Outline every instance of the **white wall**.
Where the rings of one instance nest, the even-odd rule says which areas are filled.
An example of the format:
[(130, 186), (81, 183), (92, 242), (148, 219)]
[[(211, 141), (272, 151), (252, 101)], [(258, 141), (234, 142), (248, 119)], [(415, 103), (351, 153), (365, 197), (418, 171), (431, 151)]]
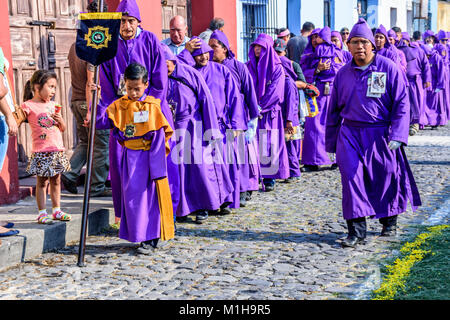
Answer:
[(312, 22), (316, 28), (322, 28), (324, 20), (323, 14), (324, 8), (322, 0), (301, 0), (301, 25), (307, 21)]
[(390, 24), (390, 8), (397, 8), (397, 22), (396, 26), (400, 27), (403, 31), (407, 31), (407, 10), (412, 9), (411, 0), (379, 0), (378, 7), (378, 12), (377, 16), (378, 20), (378, 25), (383, 24), (388, 31), (392, 27)]
[(357, 0), (335, 0), (335, 25), (334, 30), (339, 31), (343, 27), (347, 27), (350, 31), (352, 27), (357, 21), (358, 19), (357, 8), (356, 10), (357, 4)]

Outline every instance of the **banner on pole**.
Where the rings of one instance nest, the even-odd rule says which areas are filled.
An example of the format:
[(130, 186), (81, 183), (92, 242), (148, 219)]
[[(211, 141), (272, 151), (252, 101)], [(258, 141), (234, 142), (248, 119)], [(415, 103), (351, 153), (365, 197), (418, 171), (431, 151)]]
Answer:
[(94, 13), (82, 13), (79, 15), (80, 25), (77, 32), (76, 49), (76, 53), (79, 58), (90, 63), (95, 66), (97, 66), (115, 57), (117, 50), (118, 40), (120, 32), (120, 26), (122, 14), (121, 12), (98, 12)]

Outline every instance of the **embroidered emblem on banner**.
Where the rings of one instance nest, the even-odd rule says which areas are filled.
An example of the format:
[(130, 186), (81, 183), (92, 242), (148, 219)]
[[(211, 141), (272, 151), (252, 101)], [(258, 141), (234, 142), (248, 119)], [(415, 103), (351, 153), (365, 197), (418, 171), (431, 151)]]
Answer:
[(88, 30), (88, 34), (85, 35), (85, 39), (87, 42), (87, 46), (92, 47), (95, 49), (108, 48), (108, 42), (112, 40), (112, 37), (109, 32), (109, 28), (107, 28), (99, 26), (94, 26), (96, 27), (90, 28)]
[(136, 126), (133, 124), (129, 124), (127, 125), (126, 125), (124, 133), (125, 137), (130, 138), (134, 137), (136, 130)]

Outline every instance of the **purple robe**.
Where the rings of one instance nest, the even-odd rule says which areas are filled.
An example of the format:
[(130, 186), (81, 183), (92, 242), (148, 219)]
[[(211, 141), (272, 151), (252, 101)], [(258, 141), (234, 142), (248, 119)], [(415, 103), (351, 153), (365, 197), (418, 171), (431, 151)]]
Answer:
[[(313, 81), (321, 94), (316, 98), (318, 106), (319, 114), (314, 117), (307, 117), (305, 123), (303, 145), (301, 163), (307, 165), (328, 165), (333, 163), (329, 158), (325, 150), (325, 131), (327, 112), (333, 86), (334, 78), (339, 69), (343, 67), (343, 63), (336, 54), (336, 48), (331, 42), (331, 35), (327, 35), (322, 38), (325, 42), (317, 46), (314, 52), (311, 64), (312, 69), (316, 69), (320, 60), (324, 61), (328, 60), (331, 61), (331, 68), (314, 75)], [(330, 89), (328, 94), (325, 93), (325, 88), (328, 82)]]
[[(326, 151), (332, 153), (336, 153), (336, 160), (341, 173), (343, 217), (347, 220), (368, 216), (379, 218), (396, 215), (406, 211), (409, 199), (414, 211), (421, 203), (419, 194), (404, 151), (403, 146), (394, 151), (389, 149), (388, 144), (391, 140), (399, 141), (406, 145), (408, 141), (409, 125), (409, 102), (407, 98), (406, 84), (399, 68), (390, 60), (377, 54), (373, 61), (367, 69), (363, 70), (359, 68), (352, 62), (343, 67), (335, 78), (331, 100), (328, 112), (326, 134)], [(372, 72), (383, 72), (387, 73), (386, 92), (379, 98), (371, 98), (366, 96), (368, 79)]]
[(409, 90), (409, 94), (411, 118), (411, 124), (416, 124), (420, 123), (421, 115), (423, 120), (424, 104), (424, 82), (431, 82), (431, 76), (429, 63), (422, 49), (414, 45), (408, 45), (404, 42), (401, 42), (398, 47), (405, 55), (407, 62), (407, 70), (406, 74), (408, 79), (409, 84), (408, 88)]
[[(222, 42), (228, 50), (228, 57), (221, 63), (225, 66), (228, 67), (232, 74), (241, 94), (241, 101), (243, 104), (245, 115), (244, 114), (246, 123), (253, 119), (257, 118), (260, 114), (253, 80), (246, 65), (235, 58), (234, 54), (231, 50), (228, 40), (225, 34), (219, 30), (215, 30), (209, 39), (216, 39)], [(243, 161), (240, 161), (240, 166), (239, 170), (240, 174), (240, 192), (251, 191), (255, 191), (259, 190), (260, 171), (258, 146), (257, 139), (254, 138), (251, 142), (243, 141), (244, 146), (243, 157)], [(239, 158), (242, 156), (240, 153)]]
[(448, 47), (440, 43), (436, 45), (435, 46), (433, 50), (440, 54), (444, 62), (444, 77), (445, 87), (443, 95), (444, 97), (444, 103), (446, 107), (447, 121), (450, 120), (450, 63), (449, 52)]
[[(101, 88), (101, 99), (98, 106), (98, 118), (104, 116), (106, 109), (111, 103), (119, 98), (118, 91), (121, 76), (129, 64), (135, 62), (142, 64), (147, 68), (149, 75), (149, 86), (146, 92), (147, 95), (152, 96), (161, 100), (161, 110), (173, 128), (173, 121), (171, 113), (166, 101), (166, 97), (168, 77), (168, 73), (163, 51), (158, 39), (153, 33), (143, 30), (139, 28), (134, 39), (126, 41), (120, 37), (118, 43), (118, 48), (116, 57), (102, 64), (100, 69), (99, 76)], [(118, 164), (122, 157), (123, 149), (111, 133), (109, 148), (110, 168), (111, 185), (120, 183), (119, 179)], [(171, 190), (174, 210), (176, 210), (178, 198), (178, 177), (177, 166), (168, 159), (168, 171), (169, 183)], [(113, 199), (115, 211), (117, 215), (122, 211), (117, 205), (121, 196), (115, 188), (113, 191)], [(133, 10), (133, 8), (129, 9), (125, 7), (124, 10)]]
[(335, 46), (337, 50), (336, 51), (337, 54), (340, 60), (345, 64), (351, 61), (353, 58), (352, 54), (347, 50), (343, 50), (344, 43), (343, 42), (340, 32), (336, 31), (332, 31), (331, 33), (331, 37), (337, 37), (339, 40), (341, 44), (341, 48)]
[[(426, 91), (425, 117), (424, 124), (434, 126), (447, 124), (448, 115), (446, 109), (444, 97), (446, 82), (446, 73), (444, 60), (438, 53), (427, 46), (424, 46), (423, 49), (427, 55), (429, 60), (432, 78), (432, 85), (430, 89)], [(440, 90), (439, 92), (435, 92), (436, 88)]]
[[(256, 40), (251, 44), (248, 56), (249, 60), (247, 66), (254, 82), (259, 105), (261, 108), (261, 113), (258, 123), (258, 138), (260, 157), (261, 177), (268, 179), (287, 179), (289, 176), (289, 164), (284, 134), (284, 125), (281, 110), (281, 104), (283, 100), (285, 81), (285, 74), (280, 60), (273, 47), (273, 39), (268, 35), (264, 34), (260, 34)], [(254, 45), (261, 45), (261, 50), (260, 57), (256, 58), (254, 50)]]
[(311, 64), (313, 56), (314, 50), (311, 40), (312, 36), (319, 33), (321, 29), (317, 28), (318, 29), (314, 29), (308, 37), (308, 43), (302, 55), (299, 63), (301, 67), (307, 83), (312, 83), (315, 69)]
[(173, 73), (169, 77), (167, 101), (175, 108), (174, 112), (175, 136), (176, 144), (170, 156), (179, 158), (174, 162), (178, 163), (180, 178), (180, 199), (176, 214), (181, 217), (199, 210), (218, 210), (220, 206), (233, 191), (233, 187), (228, 175), (228, 168), (224, 165), (214, 164), (203, 157), (213, 148), (208, 141), (202, 141), (206, 137), (205, 132), (209, 131), (213, 133), (212, 137), (221, 137), (214, 101), (202, 75), (195, 69), (182, 63), (177, 62)]

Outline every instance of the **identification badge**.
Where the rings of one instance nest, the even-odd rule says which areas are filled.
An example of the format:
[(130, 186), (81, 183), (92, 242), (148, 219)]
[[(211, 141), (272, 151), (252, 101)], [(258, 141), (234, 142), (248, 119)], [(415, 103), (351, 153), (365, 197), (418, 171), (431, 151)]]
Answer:
[(387, 74), (384, 72), (373, 72), (371, 75), (371, 81), (370, 92), (374, 94), (384, 94), (386, 91), (386, 80)]
[(126, 88), (124, 74), (121, 74), (118, 88), (117, 93), (118, 96), (122, 96), (126, 95)]
[(137, 111), (139, 112), (134, 112), (134, 123), (144, 123), (148, 121), (149, 117), (149, 111)]
[(368, 78), (368, 84), (366, 96), (369, 97), (379, 98), (381, 97), (381, 93), (372, 93), (371, 90), (372, 78), (370, 75)]

